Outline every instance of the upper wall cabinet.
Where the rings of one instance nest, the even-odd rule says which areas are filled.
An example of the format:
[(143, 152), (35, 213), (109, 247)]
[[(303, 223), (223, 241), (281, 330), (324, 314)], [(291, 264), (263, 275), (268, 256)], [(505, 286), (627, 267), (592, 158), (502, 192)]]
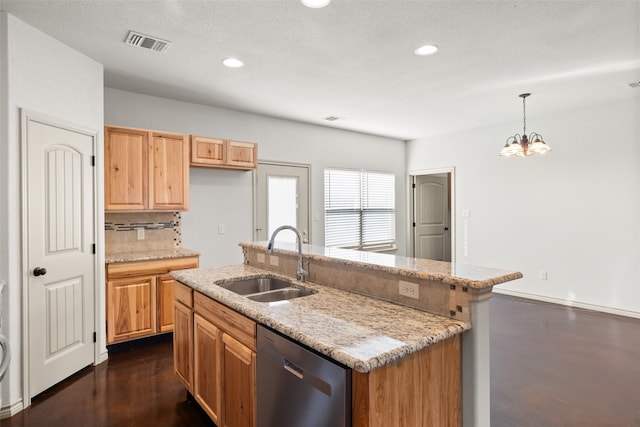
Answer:
[(187, 135), (176, 134), (138, 129), (106, 126), (105, 131), (105, 211), (115, 212), (156, 210), (161, 211), (184, 211), (188, 209), (189, 186), (189, 140)]
[(244, 142), (197, 136), (191, 135), (191, 166), (200, 167), (221, 168), (243, 170), (251, 170), (257, 168), (257, 144), (248, 142)]

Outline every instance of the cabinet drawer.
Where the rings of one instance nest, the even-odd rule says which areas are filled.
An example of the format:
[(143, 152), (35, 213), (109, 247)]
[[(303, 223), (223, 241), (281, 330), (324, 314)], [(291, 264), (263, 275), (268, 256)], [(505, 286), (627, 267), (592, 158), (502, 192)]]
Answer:
[(203, 317), (216, 325), (225, 332), (232, 336), (237, 340), (254, 351), (256, 350), (256, 323), (252, 320), (240, 314), (228, 307), (215, 301), (208, 297), (197, 292), (194, 292), (194, 311)]
[(177, 281), (174, 284), (174, 289), (173, 294), (175, 300), (180, 302), (189, 308), (193, 308), (193, 290), (189, 287)]
[(107, 278), (110, 279), (130, 277), (141, 275), (163, 274), (173, 270), (192, 268), (198, 267), (198, 257), (193, 257), (171, 258), (143, 261), (116, 263), (107, 264), (106, 269)]

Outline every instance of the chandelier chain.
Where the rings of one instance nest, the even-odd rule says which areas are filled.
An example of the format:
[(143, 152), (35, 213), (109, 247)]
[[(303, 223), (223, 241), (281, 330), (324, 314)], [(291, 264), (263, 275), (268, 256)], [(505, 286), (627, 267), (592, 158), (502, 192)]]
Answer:
[(523, 135), (526, 135), (526, 97), (523, 97)]

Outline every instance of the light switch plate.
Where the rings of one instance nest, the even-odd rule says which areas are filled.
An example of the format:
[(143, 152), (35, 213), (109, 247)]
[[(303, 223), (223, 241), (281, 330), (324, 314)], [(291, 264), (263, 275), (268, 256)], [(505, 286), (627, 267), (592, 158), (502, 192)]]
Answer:
[(279, 264), (279, 258), (277, 256), (273, 256), (273, 255), (269, 257), (269, 261), (270, 265), (274, 266), (278, 266)]
[(257, 262), (265, 264), (265, 254), (261, 253), (258, 253), (257, 256)]
[(136, 229), (137, 233), (137, 240), (144, 240), (145, 238), (145, 229), (143, 228), (138, 228)]

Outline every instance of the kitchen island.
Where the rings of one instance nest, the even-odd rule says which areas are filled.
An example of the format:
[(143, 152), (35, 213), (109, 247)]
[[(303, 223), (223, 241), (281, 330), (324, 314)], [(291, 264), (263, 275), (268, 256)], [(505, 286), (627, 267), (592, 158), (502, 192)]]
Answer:
[[(352, 402), (354, 426), (395, 425), (453, 425), (483, 425), (483, 421), (472, 418), (475, 395), (483, 389), (474, 383), (477, 373), (464, 373), (465, 365), (477, 369), (478, 360), (463, 360), (478, 353), (478, 336), (472, 334), (477, 322), (483, 324), (482, 313), (474, 308), (488, 299), (493, 285), (522, 277), (520, 273), (503, 271), (363, 252), (340, 250), (307, 245), (303, 247), (304, 264), (309, 273), (308, 282), (294, 281), (298, 256), (294, 246), (279, 243), (271, 255), (266, 254), (266, 243), (241, 243), (245, 256), (245, 263), (240, 265), (175, 271), (171, 275), (202, 298), (210, 299), (257, 323), (262, 324), (354, 370)], [(268, 304), (253, 301), (219, 286), (234, 280), (268, 276), (289, 278), (295, 286), (314, 291), (312, 295), (289, 300), (284, 303)], [(399, 286), (409, 286), (416, 293), (410, 296), (399, 295)], [(475, 385), (468, 399), (463, 388), (468, 384)]]

